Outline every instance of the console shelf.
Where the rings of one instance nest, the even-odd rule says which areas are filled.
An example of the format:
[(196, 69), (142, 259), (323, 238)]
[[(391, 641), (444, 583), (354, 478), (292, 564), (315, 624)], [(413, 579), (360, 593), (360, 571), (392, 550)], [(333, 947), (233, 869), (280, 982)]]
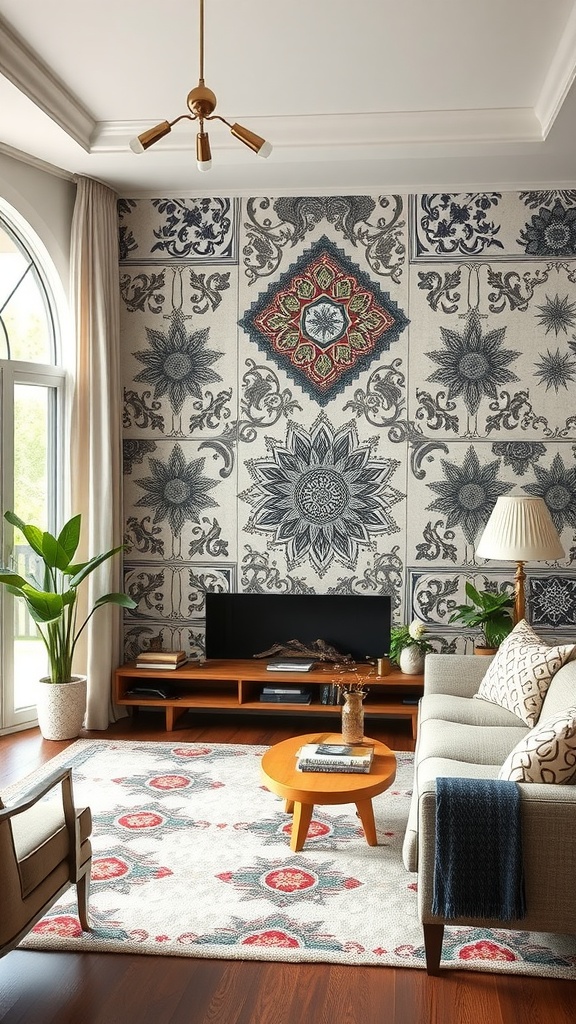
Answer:
[[(346, 675), (335, 676), (328, 666), (319, 666), (306, 673), (267, 671), (265, 662), (229, 659), (190, 663), (176, 670), (138, 669), (133, 662), (115, 670), (113, 685), (113, 700), (118, 705), (133, 707), (164, 707), (166, 731), (172, 731), (180, 717), (190, 709), (205, 710), (224, 710), (246, 713), (332, 716), (341, 712), (340, 705), (328, 705), (320, 703), (320, 687), (336, 679), (346, 682)], [(365, 718), (407, 718), (411, 720), (413, 739), (416, 735), (417, 703), (403, 703), (418, 700), (423, 693), (423, 675), (405, 675), (397, 670), (386, 676), (370, 676), (366, 681), (369, 691), (364, 703)], [(258, 700), (263, 685), (307, 685), (312, 691), (312, 702), (308, 704), (263, 703)], [(132, 687), (146, 685), (152, 686), (168, 682), (177, 692), (166, 698), (131, 694)], [(359, 673), (366, 674), (362, 667)]]

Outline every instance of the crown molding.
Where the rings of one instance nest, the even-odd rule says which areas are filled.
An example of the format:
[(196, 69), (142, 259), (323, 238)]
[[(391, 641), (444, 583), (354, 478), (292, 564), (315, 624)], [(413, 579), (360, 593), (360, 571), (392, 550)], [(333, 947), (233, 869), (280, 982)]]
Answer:
[(542, 127), (542, 138), (546, 139), (576, 77), (576, 7), (573, 7), (565, 29), (561, 36), (559, 44), (545, 79), (534, 111)]
[[(432, 111), (324, 115), (253, 117), (248, 119), (247, 127), (270, 140), (275, 148), (318, 149), (352, 149), (360, 146), (383, 147), (473, 143), (510, 143), (543, 142), (540, 122), (531, 108)], [(131, 139), (152, 126), (150, 121), (119, 122), (97, 122), (91, 141), (90, 153), (113, 153), (126, 151)], [(176, 127), (159, 145), (164, 152), (187, 151), (194, 148), (196, 130), (188, 123)], [(237, 149), (239, 144), (220, 123), (209, 129), (212, 150)]]
[(88, 153), (90, 149), (90, 140), (96, 124), (94, 119), (76, 98), (37, 56), (27, 46), (8, 24), (5, 20), (0, 17), (0, 72), (21, 92), (54, 121), (77, 143)]
[(0, 154), (6, 156), (44, 172), (68, 181), (73, 181), (75, 177), (72, 172), (66, 170), (42, 159), (0, 142)]

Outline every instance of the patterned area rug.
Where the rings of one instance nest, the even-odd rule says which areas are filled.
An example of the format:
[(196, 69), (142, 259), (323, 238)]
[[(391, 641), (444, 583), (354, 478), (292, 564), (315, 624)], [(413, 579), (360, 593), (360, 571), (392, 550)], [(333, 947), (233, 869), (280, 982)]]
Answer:
[[(299, 961), (424, 968), (424, 953), (416, 906), (416, 877), (406, 872), (401, 861), (401, 846), (408, 812), (413, 755), (398, 753), (398, 775), (393, 788), (373, 801), (380, 846), (368, 848), (353, 805), (316, 808), (305, 848), (295, 855), (289, 848), (290, 821), (281, 801), (262, 785), (259, 768), (264, 747), (79, 740), (27, 780), (27, 785), (66, 763), (74, 767), (76, 803), (89, 803), (94, 817), (91, 905), (92, 934), (85, 935), (80, 931), (73, 889), (35, 928), (21, 947), (39, 950), (109, 951), (250, 960)], [(444, 944), (444, 964), (464, 969), (576, 979), (576, 941), (564, 937), (506, 931), (448, 928)], [(18, 791), (14, 786), (5, 796), (13, 798)]]

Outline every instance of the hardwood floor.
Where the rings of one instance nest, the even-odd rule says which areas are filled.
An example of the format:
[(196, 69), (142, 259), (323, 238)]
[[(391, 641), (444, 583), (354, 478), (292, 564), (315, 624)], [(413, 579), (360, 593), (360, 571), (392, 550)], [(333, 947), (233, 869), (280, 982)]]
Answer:
[[(103, 954), (41, 953), (15, 950), (0, 960), (0, 1021), (10, 1024), (574, 1024), (576, 987), (573, 982), (446, 970), (440, 978), (430, 978), (422, 970), (201, 960), (189, 958)], [(169, 735), (176, 741), (268, 743), (310, 730), (309, 719), (280, 717), (189, 716), (185, 725)], [(0, 739), (0, 791), (20, 779), (69, 744), (43, 741), (36, 729)], [(85, 737), (167, 740), (158, 716), (140, 714), (136, 720), (124, 719), (105, 732), (83, 733)], [(407, 722), (390, 721), (370, 723), (369, 734), (398, 750), (414, 749)]]

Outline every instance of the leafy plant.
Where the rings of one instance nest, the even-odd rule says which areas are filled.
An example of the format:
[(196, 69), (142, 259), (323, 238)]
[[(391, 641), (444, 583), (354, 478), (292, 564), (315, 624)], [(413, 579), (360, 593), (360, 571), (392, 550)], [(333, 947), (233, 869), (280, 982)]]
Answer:
[(479, 591), (468, 581), (465, 586), (466, 595), (472, 603), (471, 605), (464, 604), (456, 607), (449, 621), (450, 623), (458, 621), (469, 627), (480, 627), (485, 641), (485, 645), (489, 648), (497, 648), (513, 628), (513, 618), (510, 610), (513, 606), (513, 599), (506, 593), (496, 593), (489, 591)]
[(396, 664), (399, 664), (400, 654), (405, 647), (416, 646), (424, 653), (434, 650), (432, 646), (424, 637), (426, 627), (421, 623), (414, 621), (409, 625), (393, 626), (391, 630), (390, 649), (389, 653), (391, 661)]
[(30, 581), (11, 571), (0, 572), (0, 581), (10, 593), (23, 599), (43, 641), (48, 653), (50, 668), (50, 680), (53, 684), (70, 682), (72, 678), (72, 663), (77, 642), (87, 623), (97, 608), (110, 603), (132, 609), (136, 603), (124, 593), (110, 593), (98, 598), (83, 623), (77, 627), (77, 588), (97, 567), (123, 549), (121, 545), (82, 563), (71, 562), (80, 543), (81, 515), (76, 515), (65, 524), (57, 538), (35, 526), (23, 522), (14, 512), (6, 511), (4, 517), (8, 523), (20, 530), (30, 546), (44, 564), (44, 578), (41, 584), (33, 576)]

